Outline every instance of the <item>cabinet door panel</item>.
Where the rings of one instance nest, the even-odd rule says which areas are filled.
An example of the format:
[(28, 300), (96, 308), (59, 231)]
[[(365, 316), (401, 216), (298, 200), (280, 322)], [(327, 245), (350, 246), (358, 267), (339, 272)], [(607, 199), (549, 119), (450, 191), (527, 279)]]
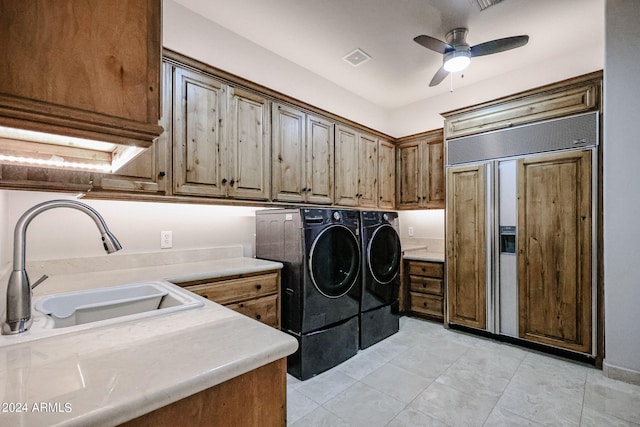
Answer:
[(352, 129), (337, 125), (336, 130), (336, 193), (336, 204), (344, 206), (358, 206), (358, 160), (359, 154), (358, 150), (357, 133)]
[(222, 184), (221, 163), (225, 150), (221, 124), (224, 116), (225, 86), (220, 82), (206, 76), (176, 68), (174, 79), (174, 190), (175, 194), (185, 194), (209, 196), (223, 196), (226, 190)]
[(334, 186), (333, 180), (334, 162), (333, 156), (334, 148), (334, 124), (327, 120), (313, 116), (307, 116), (306, 164), (306, 174), (307, 176), (306, 187), (308, 191), (307, 201), (311, 203), (331, 204), (333, 202)]
[(521, 338), (558, 346), (581, 352), (589, 352), (591, 348), (592, 265), (591, 170), (591, 153), (586, 151), (553, 155), (536, 156), (518, 161), (518, 211), (519, 333)]
[(485, 208), (486, 204), (485, 195), (486, 176), (485, 165), (449, 168), (448, 181), (449, 188), (447, 212), (447, 285), (448, 321), (454, 323), (480, 329), (486, 329), (486, 273)]
[(399, 172), (398, 170), (399, 177), (397, 187), (398, 207), (409, 208), (418, 208), (420, 199), (419, 193), (420, 189), (419, 184), (420, 177), (422, 174), (420, 170), (420, 142), (400, 146), (398, 150)]
[(233, 87), (230, 99), (229, 124), (230, 124), (228, 145), (229, 149), (229, 175), (228, 194), (238, 198), (265, 200), (269, 198), (270, 190), (269, 131), (270, 127), (268, 121), (269, 115), (267, 98)]
[(394, 209), (395, 205), (395, 146), (392, 144), (385, 141), (380, 141), (379, 150), (379, 195), (378, 208)]
[(106, 191), (113, 190), (117, 191), (167, 194), (171, 180), (171, 165), (172, 122), (172, 107), (173, 67), (165, 61), (162, 65), (162, 104), (160, 124), (164, 131), (153, 145), (122, 167), (114, 174), (101, 174), (95, 179), (96, 185), (93, 191)]
[(306, 117), (303, 112), (286, 106), (274, 104), (272, 115), (273, 119), (272, 164), (272, 180), (274, 199), (279, 201), (300, 202), (304, 201), (305, 196), (306, 182), (304, 166), (305, 134)]
[(378, 140), (372, 137), (365, 135), (360, 135), (359, 141), (360, 161), (358, 173), (358, 180), (359, 194), (358, 205), (364, 207), (376, 207), (378, 202)]
[(443, 209), (445, 206), (445, 180), (444, 157), (444, 141), (438, 141), (436, 142), (427, 142), (424, 146), (427, 162), (425, 174), (427, 178), (425, 188), (425, 206), (428, 208), (439, 208)]

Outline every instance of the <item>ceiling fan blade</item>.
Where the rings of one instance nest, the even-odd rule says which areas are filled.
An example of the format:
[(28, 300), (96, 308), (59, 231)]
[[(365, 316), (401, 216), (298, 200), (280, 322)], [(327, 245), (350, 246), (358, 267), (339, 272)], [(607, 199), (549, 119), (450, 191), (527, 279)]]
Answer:
[(450, 50), (454, 50), (452, 46), (442, 41), (429, 36), (421, 35), (414, 38), (414, 41), (426, 48), (439, 53), (443, 54)]
[(529, 35), (523, 35), (519, 36), (516, 36), (498, 39), (476, 45), (471, 47), (471, 56), (474, 57), (497, 53), (516, 48), (526, 45), (529, 39)]
[(436, 73), (429, 84), (430, 87), (436, 86), (442, 82), (449, 74), (449, 72), (444, 69), (444, 66), (441, 66), (439, 70)]

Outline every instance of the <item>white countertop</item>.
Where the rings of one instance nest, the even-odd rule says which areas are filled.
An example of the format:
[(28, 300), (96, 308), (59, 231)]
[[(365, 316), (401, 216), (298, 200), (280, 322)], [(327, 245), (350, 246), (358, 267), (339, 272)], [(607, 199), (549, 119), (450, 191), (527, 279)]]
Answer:
[(423, 261), (438, 262), (444, 262), (444, 253), (442, 252), (432, 251), (426, 248), (413, 248), (409, 249), (404, 249), (403, 254), (403, 258), (409, 260)]
[[(293, 353), (297, 347), (297, 341), (291, 336), (204, 299), (204, 307), (100, 327), (0, 347), (0, 421), (0, 425), (23, 426), (77, 425), (108, 426), (116, 425), (218, 384)], [(212, 261), (203, 261), (76, 274), (56, 275), (47, 280), (41, 287), (69, 290), (84, 289), (89, 282), (93, 288), (162, 278), (180, 282), (282, 268), (282, 264), (250, 258), (237, 257)]]

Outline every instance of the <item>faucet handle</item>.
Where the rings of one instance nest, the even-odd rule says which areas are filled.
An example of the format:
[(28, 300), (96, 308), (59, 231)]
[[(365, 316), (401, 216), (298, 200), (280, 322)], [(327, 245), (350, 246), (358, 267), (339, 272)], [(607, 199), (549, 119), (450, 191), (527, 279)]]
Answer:
[(31, 286), (32, 291), (34, 289), (49, 277), (49, 276), (45, 274), (41, 277), (34, 283)]

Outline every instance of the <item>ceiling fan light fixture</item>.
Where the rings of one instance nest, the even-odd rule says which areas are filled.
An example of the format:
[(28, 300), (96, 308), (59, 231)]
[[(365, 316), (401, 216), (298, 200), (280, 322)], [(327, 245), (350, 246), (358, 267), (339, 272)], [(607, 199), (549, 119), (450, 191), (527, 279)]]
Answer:
[(448, 72), (459, 72), (465, 69), (469, 66), (471, 56), (470, 51), (466, 50), (459, 50), (457, 51), (453, 51), (445, 54), (443, 68)]

